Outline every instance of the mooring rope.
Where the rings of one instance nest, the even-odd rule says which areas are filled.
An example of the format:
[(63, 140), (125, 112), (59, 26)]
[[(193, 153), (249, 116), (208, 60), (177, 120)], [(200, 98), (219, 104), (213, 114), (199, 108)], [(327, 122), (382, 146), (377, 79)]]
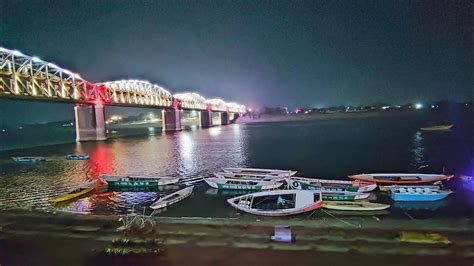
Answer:
[(330, 216), (343, 223), (347, 225), (349, 225), (353, 226), (357, 228), (361, 228), (362, 227), (359, 223), (358, 225), (354, 224), (353, 224), (342, 219), (337, 217), (334, 215), (323, 209), (320, 209), (324, 212)]

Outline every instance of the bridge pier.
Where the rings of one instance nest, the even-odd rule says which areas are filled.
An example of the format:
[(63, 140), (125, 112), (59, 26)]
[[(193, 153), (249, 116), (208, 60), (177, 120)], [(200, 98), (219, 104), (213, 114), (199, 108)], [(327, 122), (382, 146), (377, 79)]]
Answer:
[(229, 113), (227, 112), (222, 112), (220, 117), (221, 119), (221, 125), (228, 125), (229, 123)]
[(75, 114), (76, 142), (87, 141), (106, 140), (107, 138), (106, 134), (104, 106), (101, 104), (97, 104), (95, 105), (76, 105), (74, 108)]
[(235, 123), (238, 118), (240, 117), (239, 113), (231, 113), (233, 114), (229, 114), (230, 118), (229, 121), (230, 119), (230, 123)]
[(181, 110), (169, 109), (171, 110), (162, 110), (162, 115), (163, 131), (180, 131), (182, 130), (181, 125)]
[(201, 111), (200, 114), (200, 123), (201, 127), (206, 128), (212, 127), (213, 125), (212, 112), (210, 111)]

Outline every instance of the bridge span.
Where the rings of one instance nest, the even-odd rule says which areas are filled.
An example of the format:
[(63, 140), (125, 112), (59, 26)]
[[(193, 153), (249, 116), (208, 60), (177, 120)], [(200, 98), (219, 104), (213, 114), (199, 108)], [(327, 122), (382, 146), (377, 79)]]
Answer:
[(228, 124), (246, 111), (246, 106), (235, 103), (224, 101), (220, 99), (207, 99), (194, 92), (173, 94), (166, 89), (156, 84), (141, 80), (122, 80), (92, 83), (84, 79), (78, 74), (33, 56), (28, 56), (16, 50), (12, 50), (0, 47), (0, 97), (14, 99), (65, 102), (74, 103), (76, 134), (76, 141), (101, 140), (107, 139), (104, 106), (118, 106), (156, 108), (162, 109), (162, 122), (164, 131), (176, 131), (181, 130), (181, 119), (183, 110), (192, 110), (199, 111), (200, 127), (213, 127), (212, 113), (216, 112), (220, 114), (221, 125)]

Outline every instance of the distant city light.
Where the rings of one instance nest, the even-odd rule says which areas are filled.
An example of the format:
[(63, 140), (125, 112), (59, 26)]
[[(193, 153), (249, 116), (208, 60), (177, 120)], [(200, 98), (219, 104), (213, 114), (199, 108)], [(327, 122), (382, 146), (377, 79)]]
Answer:
[(431, 108), (435, 108), (436, 106), (435, 105), (431, 105)]
[(382, 106), (382, 109), (385, 110), (390, 108), (390, 106)]
[(252, 108), (248, 108), (248, 111), (251, 112), (252, 112)]
[(422, 109), (423, 108), (423, 104), (421, 103), (416, 103), (415, 106), (416, 109)]

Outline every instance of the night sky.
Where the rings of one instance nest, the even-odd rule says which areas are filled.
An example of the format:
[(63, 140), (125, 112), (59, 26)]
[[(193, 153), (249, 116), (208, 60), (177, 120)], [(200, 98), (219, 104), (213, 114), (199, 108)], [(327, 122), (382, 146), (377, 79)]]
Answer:
[[(471, 34), (473, 5), (471, 1), (331, 1), (219, 1), (35, 1), (3, 0), (0, 9), (0, 46), (21, 51), (79, 73), (86, 79), (93, 82), (121, 79), (143, 79), (160, 84), (173, 92), (195, 91), (206, 97), (217, 97), (253, 106), (321, 107), (335, 105), (355, 105), (382, 102), (397, 104), (410, 102), (443, 100), (468, 101), (473, 99), (473, 55)], [(29, 104), (31, 109), (46, 104)], [(32, 111), (20, 108), (19, 112)]]

